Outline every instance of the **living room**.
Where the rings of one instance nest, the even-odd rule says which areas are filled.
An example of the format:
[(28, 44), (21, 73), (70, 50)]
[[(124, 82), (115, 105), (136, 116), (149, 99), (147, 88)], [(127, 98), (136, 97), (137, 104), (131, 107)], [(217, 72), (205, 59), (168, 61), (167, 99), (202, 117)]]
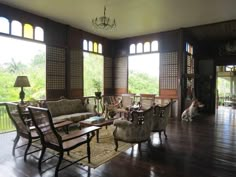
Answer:
[[(194, 172), (197, 172), (197, 163), (193, 170), (189, 164), (187, 172), (177, 173), (178, 165), (177, 161), (181, 161), (181, 154), (184, 150), (178, 151), (179, 155), (172, 152), (179, 147), (192, 149), (196, 142), (193, 138), (208, 137), (210, 142), (211, 136), (213, 132), (208, 130), (204, 120), (213, 121), (218, 110), (216, 110), (216, 66), (225, 65), (235, 65), (235, 51), (230, 49), (235, 49), (235, 14), (229, 10), (222, 10), (222, 13), (229, 14), (227, 19), (222, 19), (207, 23), (185, 26), (181, 24), (175, 28), (157, 31), (152, 31), (148, 33), (140, 33), (140, 35), (115, 36), (111, 37), (112, 32), (93, 32), (73, 26), (68, 22), (61, 22), (55, 18), (44, 16), (40, 13), (36, 13), (32, 10), (27, 10), (21, 7), (24, 2), (17, 4), (11, 4), (0, 0), (0, 17), (4, 17), (10, 21), (17, 20), (23, 24), (27, 23), (33, 26), (38, 26), (42, 28), (44, 32), (44, 36), (43, 41), (16, 36), (2, 32), (0, 34), (1, 36), (30, 41), (37, 41), (38, 43), (46, 45), (46, 75), (45, 92), (46, 100), (59, 100), (61, 96), (72, 99), (85, 97), (83, 70), (84, 52), (99, 54), (99, 50), (94, 51), (84, 47), (84, 41), (92, 41), (93, 43), (102, 44), (102, 55), (104, 59), (104, 68), (103, 87), (102, 91), (104, 96), (119, 95), (129, 92), (129, 57), (139, 54), (138, 47), (140, 43), (144, 46), (146, 42), (158, 41), (158, 50), (160, 63), (159, 78), (159, 86), (157, 95), (157, 99), (173, 99), (176, 101), (173, 108), (173, 118), (167, 131), (170, 135), (169, 142), (174, 148), (168, 147), (167, 149), (168, 142), (162, 143), (166, 146), (159, 144), (157, 149), (152, 149), (152, 153), (161, 158), (153, 157), (152, 163), (145, 165), (151, 155), (147, 144), (143, 145), (144, 157), (141, 156), (135, 146), (134, 151), (130, 149), (126, 152), (115, 158), (113, 162), (92, 170), (90, 174), (83, 172), (83, 175), (92, 176), (119, 176), (159, 176), (194, 176)], [(202, 112), (204, 118), (195, 122), (200, 125), (194, 124), (182, 127), (180, 116), (184, 109), (189, 105), (189, 101), (196, 96), (205, 106)], [(37, 168), (33, 167), (36, 163), (26, 164), (19, 160), (20, 166), (22, 167), (21, 172), (26, 168), (36, 168), (31, 172), (25, 172), (25, 176), (38, 176)], [(217, 176), (217, 173), (210, 170), (206, 170), (204, 165), (200, 167), (207, 172), (200, 173), (196, 173), (195, 176)], [(235, 165), (226, 165), (227, 171), (221, 171), (217, 168), (222, 176), (228, 176), (236, 172), (229, 169)], [(121, 164), (123, 159), (132, 170), (125, 169), (123, 175), (117, 167), (124, 168)], [(208, 133), (208, 135), (200, 134), (194, 134), (192, 131), (197, 129), (201, 124), (199, 129)], [(235, 140), (235, 134), (229, 136), (227, 132), (230, 147), (233, 148), (232, 144)], [(230, 131), (234, 131), (235, 124), (226, 122)], [(228, 3), (221, 1), (229, 7), (234, 7), (234, 2), (230, 1)], [(62, 171), (62, 175), (72, 176), (76, 174)], [(180, 138), (185, 138), (189, 146), (179, 145), (185, 141)], [(175, 163), (171, 164), (163, 159), (167, 157)], [(8, 171), (11, 170), (7, 165), (2, 163), (4, 169)], [(179, 167), (184, 170), (185, 165), (182, 161)], [(171, 155), (162, 155), (168, 149)], [(226, 113), (233, 114), (234, 110), (229, 109)], [(132, 53), (131, 50), (132, 46), (138, 49)], [(217, 132), (225, 132), (221, 126)], [(111, 1), (107, 8), (108, 13), (112, 3)], [(235, 161), (235, 158), (228, 159), (230, 163)], [(127, 160), (133, 152), (132, 160)], [(188, 160), (192, 163), (198, 158)], [(172, 168), (175, 168), (169, 173), (165, 172)], [(193, 133), (188, 136), (181, 133)], [(14, 101), (19, 101), (18, 94)], [(15, 163), (11, 161), (10, 164), (16, 167)], [(76, 168), (69, 167), (76, 173)], [(221, 117), (218, 121), (224, 121), (224, 118)], [(230, 151), (233, 158), (236, 154)], [(18, 177), (20, 172), (13, 175)], [(117, 28), (120, 21), (116, 21)], [(185, 158), (190, 158), (190, 153)], [(186, 163), (189, 161), (183, 157)], [(151, 51), (145, 53), (156, 53)], [(45, 175), (50, 177), (51, 173)], [(202, 148), (200, 152), (205, 152)], [(216, 162), (212, 161), (210, 163), (214, 164)], [(207, 161), (203, 163), (207, 166)], [(154, 164), (159, 161), (162, 163)], [(165, 167), (166, 162), (169, 166)], [(210, 4), (205, 2), (206, 6)], [(85, 6), (88, 4), (83, 2)], [(142, 173), (142, 168), (145, 168)], [(10, 150), (11, 145), (8, 146)], [(212, 151), (215, 152), (213, 147)]]

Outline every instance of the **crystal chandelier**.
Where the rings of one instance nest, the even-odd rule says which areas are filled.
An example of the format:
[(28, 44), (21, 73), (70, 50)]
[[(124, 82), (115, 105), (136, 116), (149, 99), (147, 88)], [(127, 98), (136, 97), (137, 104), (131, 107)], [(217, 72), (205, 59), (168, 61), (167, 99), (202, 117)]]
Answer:
[(96, 17), (95, 19), (92, 19), (92, 23), (95, 28), (108, 30), (111, 29), (115, 28), (116, 26), (116, 22), (114, 18), (113, 20), (108, 17), (106, 17), (106, 6), (104, 6), (104, 15), (100, 17)]

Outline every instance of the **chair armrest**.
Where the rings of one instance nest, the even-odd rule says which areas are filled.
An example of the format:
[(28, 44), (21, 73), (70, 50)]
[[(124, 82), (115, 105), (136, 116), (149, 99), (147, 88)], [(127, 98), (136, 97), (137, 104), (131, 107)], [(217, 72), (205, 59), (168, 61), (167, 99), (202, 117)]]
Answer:
[(113, 125), (115, 126), (122, 127), (126, 127), (133, 124), (132, 123), (132, 122), (126, 120), (122, 120), (116, 119), (118, 120), (114, 120)]
[(57, 122), (59, 123), (54, 123), (54, 127), (57, 128), (59, 128), (67, 126), (73, 124), (73, 121), (65, 120), (67, 121)]
[(72, 131), (71, 133), (63, 135), (62, 138), (62, 140), (63, 142), (71, 140), (85, 135), (89, 135), (89, 133), (91, 133), (101, 128), (102, 127), (90, 126), (92, 127), (87, 127), (81, 130)]

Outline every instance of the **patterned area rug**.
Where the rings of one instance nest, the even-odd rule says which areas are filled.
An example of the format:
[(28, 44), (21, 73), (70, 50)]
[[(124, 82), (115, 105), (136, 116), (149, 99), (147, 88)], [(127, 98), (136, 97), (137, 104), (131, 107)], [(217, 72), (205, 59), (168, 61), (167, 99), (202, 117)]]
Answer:
[[(88, 163), (88, 159), (87, 158), (79, 162), (86, 166), (88, 166), (92, 168), (95, 168), (106, 162), (110, 160), (121, 153), (125, 151), (131, 147), (131, 144), (127, 143), (119, 142), (119, 146), (117, 151), (114, 150), (115, 146), (113, 136), (114, 125), (113, 127), (112, 125), (107, 127), (108, 128), (102, 127), (99, 132), (99, 143), (97, 143), (96, 138), (96, 134), (95, 136), (90, 143), (91, 153), (91, 163)], [(70, 156), (68, 156), (66, 152), (63, 158), (70, 160), (74, 161), (74, 160), (78, 159), (86, 154), (87, 154), (86, 144), (85, 144), (71, 151), (70, 152)]]

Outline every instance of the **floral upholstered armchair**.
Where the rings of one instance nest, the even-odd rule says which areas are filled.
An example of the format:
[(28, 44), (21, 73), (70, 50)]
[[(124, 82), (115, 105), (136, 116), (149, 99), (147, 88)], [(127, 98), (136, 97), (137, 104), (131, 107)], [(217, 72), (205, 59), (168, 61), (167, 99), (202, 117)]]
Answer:
[(131, 113), (132, 119), (131, 121), (118, 119), (113, 122), (114, 126), (116, 127), (113, 133), (114, 137), (115, 145), (116, 145), (115, 149), (117, 152), (118, 146), (118, 141), (121, 141), (129, 143), (138, 143), (139, 147), (139, 152), (141, 149), (141, 143), (146, 141), (150, 139), (151, 127), (151, 125), (153, 117), (153, 107), (150, 108), (150, 109), (143, 111), (134, 111)]

